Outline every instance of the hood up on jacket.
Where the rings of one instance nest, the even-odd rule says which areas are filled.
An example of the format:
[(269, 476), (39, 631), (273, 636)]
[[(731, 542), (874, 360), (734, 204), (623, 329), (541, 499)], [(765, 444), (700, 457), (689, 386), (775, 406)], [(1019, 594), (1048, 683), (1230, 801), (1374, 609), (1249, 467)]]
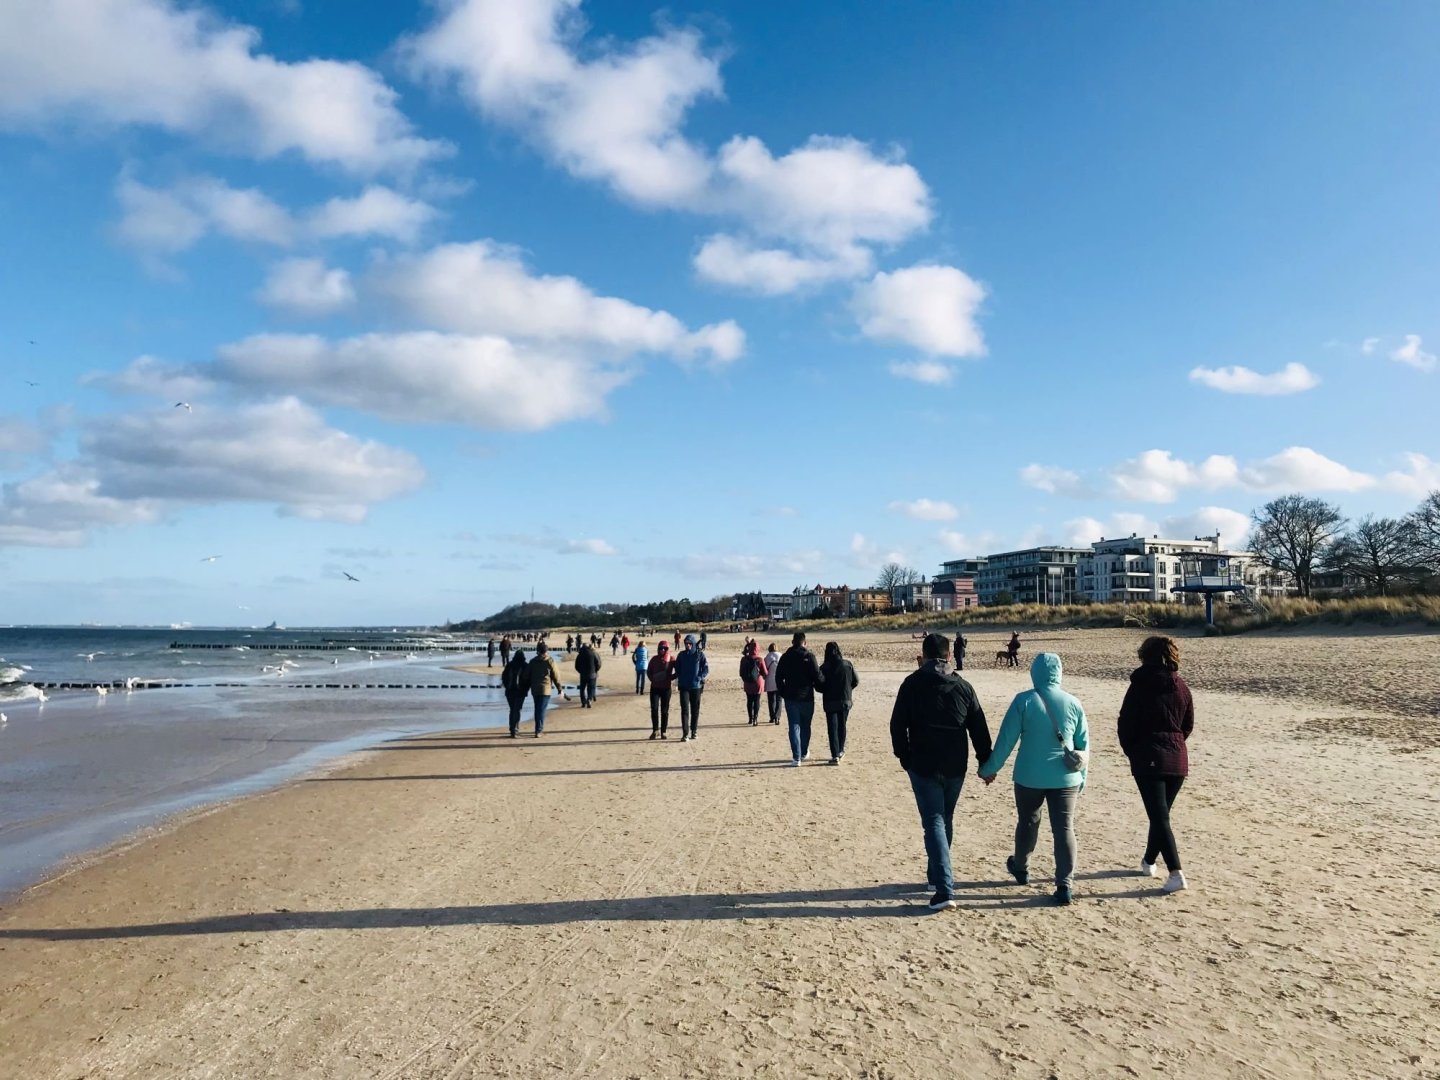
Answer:
[(1037, 654), (1031, 664), (1030, 671), (1033, 686), (1037, 690), (1059, 687), (1061, 682), (1063, 667), (1061, 659), (1057, 654), (1046, 652)]

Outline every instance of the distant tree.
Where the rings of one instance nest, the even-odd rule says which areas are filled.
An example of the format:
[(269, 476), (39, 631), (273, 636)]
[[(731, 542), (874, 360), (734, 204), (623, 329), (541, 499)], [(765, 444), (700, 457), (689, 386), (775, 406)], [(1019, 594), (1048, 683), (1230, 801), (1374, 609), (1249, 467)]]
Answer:
[(1408, 516), (1413, 532), (1417, 562), (1433, 573), (1440, 573), (1440, 490), (1430, 492), (1417, 509)]
[(897, 586), (901, 586), (920, 582), (922, 575), (913, 568), (903, 566), (895, 562), (889, 562), (882, 567), (876, 580), (875, 587), (881, 589), (890, 590)]
[(1250, 548), (1262, 562), (1291, 576), (1295, 581), (1300, 595), (1308, 598), (1311, 594), (1314, 573), (1346, 521), (1339, 508), (1322, 500), (1295, 493), (1278, 497), (1253, 512)]
[(1388, 594), (1396, 581), (1414, 573), (1420, 560), (1416, 524), (1411, 518), (1380, 518), (1366, 516), (1333, 542), (1326, 557), (1327, 564), (1332, 568), (1361, 579), (1368, 589), (1383, 596)]
[(1009, 606), (1015, 603), (1014, 597), (1012, 592), (1008, 590), (1000, 590), (995, 596), (991, 606)]

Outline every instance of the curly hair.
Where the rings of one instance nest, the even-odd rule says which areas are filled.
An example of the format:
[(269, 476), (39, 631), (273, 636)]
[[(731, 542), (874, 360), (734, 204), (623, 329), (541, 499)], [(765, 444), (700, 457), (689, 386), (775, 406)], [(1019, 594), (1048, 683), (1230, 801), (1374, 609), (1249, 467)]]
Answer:
[(1151, 636), (1144, 640), (1138, 650), (1138, 656), (1142, 664), (1160, 666), (1172, 671), (1178, 670), (1180, 663), (1180, 652), (1178, 644), (1173, 638), (1166, 636)]

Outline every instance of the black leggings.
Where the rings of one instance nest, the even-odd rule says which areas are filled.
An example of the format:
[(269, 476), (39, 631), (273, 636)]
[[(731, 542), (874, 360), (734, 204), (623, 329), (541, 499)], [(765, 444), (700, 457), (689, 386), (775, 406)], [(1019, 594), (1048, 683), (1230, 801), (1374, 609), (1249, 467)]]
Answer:
[(1136, 776), (1135, 780), (1149, 819), (1149, 830), (1144, 859), (1145, 863), (1154, 864), (1159, 855), (1163, 855), (1168, 869), (1173, 872), (1182, 869), (1177, 847), (1170, 823), (1170, 810), (1184, 782), (1184, 777), (1159, 775), (1155, 776)]

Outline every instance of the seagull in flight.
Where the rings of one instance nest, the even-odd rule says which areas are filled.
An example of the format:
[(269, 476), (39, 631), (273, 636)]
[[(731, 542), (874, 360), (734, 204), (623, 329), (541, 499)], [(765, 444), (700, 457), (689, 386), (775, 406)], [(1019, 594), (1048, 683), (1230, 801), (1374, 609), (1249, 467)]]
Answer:
[(342, 571), (344, 577), (350, 581), (354, 582), (358, 582), (360, 580), (348, 572)]
[(190, 403), (182, 401), (175, 403), (174, 408), (183, 408), (188, 412), (193, 411)]
[(36, 380), (25, 380), (27, 386), (32, 388), (36, 388), (40, 385)]
[(211, 556), (203, 557), (200, 562), (211, 563), (224, 556), (218, 555), (209, 555)]

